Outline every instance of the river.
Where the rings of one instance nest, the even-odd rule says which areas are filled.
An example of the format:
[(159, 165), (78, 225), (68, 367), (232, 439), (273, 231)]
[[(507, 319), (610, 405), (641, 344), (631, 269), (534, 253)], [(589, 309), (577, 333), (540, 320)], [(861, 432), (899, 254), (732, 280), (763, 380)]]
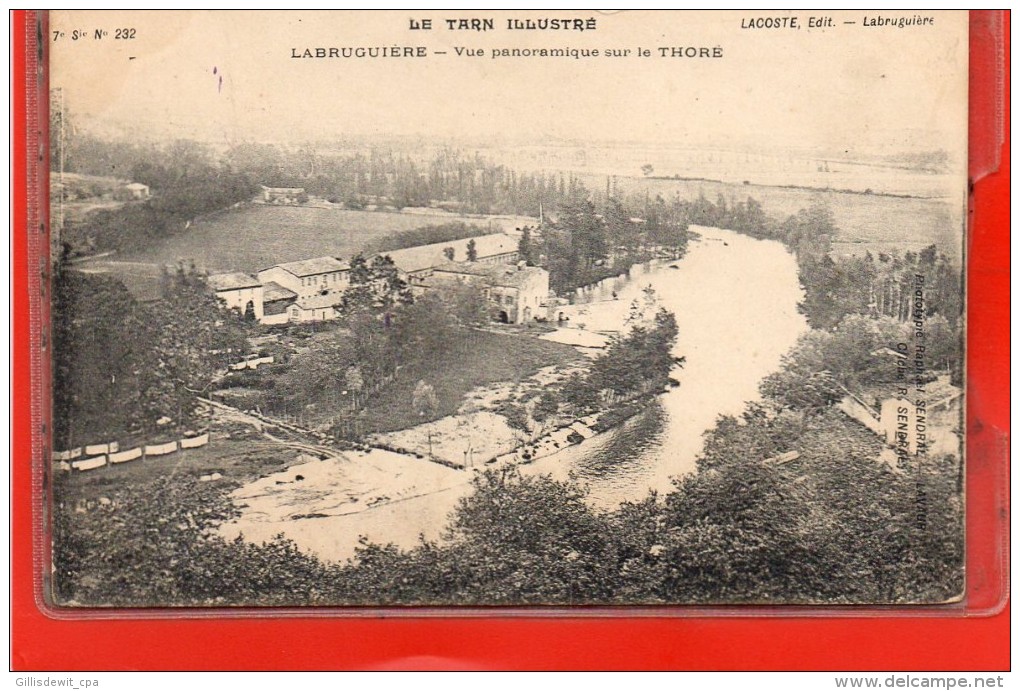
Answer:
[(649, 490), (670, 491), (673, 478), (692, 472), (703, 444), (703, 434), (714, 426), (719, 415), (739, 415), (748, 402), (757, 400), (759, 381), (779, 368), (782, 355), (788, 352), (808, 326), (795, 305), (803, 298), (794, 257), (778, 242), (758, 240), (730, 231), (712, 228), (691, 227), (702, 236), (679, 262), (668, 262), (652, 268), (634, 267), (628, 279), (610, 279), (585, 295), (593, 303), (571, 306), (571, 321), (580, 320), (589, 330), (618, 329), (634, 300), (643, 301), (645, 288), (651, 286), (660, 305), (675, 314), (680, 332), (673, 354), (687, 358), (682, 368), (673, 375), (682, 384), (659, 397), (659, 402), (621, 427), (531, 464), (529, 472), (551, 473), (555, 478), (572, 475), (588, 486), (594, 502), (607, 507), (646, 496)]
[[(592, 504), (608, 508), (645, 497), (649, 491), (669, 492), (673, 479), (693, 471), (706, 433), (720, 415), (738, 415), (749, 401), (757, 400), (759, 381), (779, 367), (781, 358), (808, 328), (796, 307), (802, 296), (795, 260), (780, 243), (754, 239), (722, 229), (691, 227), (701, 235), (681, 261), (634, 267), (630, 276), (607, 280), (579, 296), (579, 303), (565, 308), (573, 328), (583, 325), (589, 331), (620, 330), (634, 300), (643, 301), (650, 285), (658, 304), (676, 315), (680, 334), (674, 352), (687, 360), (674, 375), (682, 384), (662, 395), (647, 410), (619, 427), (523, 467), (523, 473), (575, 478), (588, 487)], [(420, 536), (439, 538), (449, 512), (469, 493), (472, 474), (382, 451), (311, 461), (243, 487), (234, 496), (244, 509), (243, 517), (221, 528), (225, 538), (242, 533), (249, 539), (265, 540), (281, 533), (326, 559), (351, 557), (360, 535), (410, 548)]]

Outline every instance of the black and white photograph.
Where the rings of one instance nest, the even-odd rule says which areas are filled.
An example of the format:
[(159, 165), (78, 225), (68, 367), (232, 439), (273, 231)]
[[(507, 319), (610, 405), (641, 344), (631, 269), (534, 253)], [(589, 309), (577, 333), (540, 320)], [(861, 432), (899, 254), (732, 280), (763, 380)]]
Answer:
[(48, 23), (52, 409), (47, 499), (48, 603), (73, 614), (93, 608), (422, 607), (659, 607), (943, 605), (960, 601), (965, 593), (964, 284), (967, 177), (968, 14), (961, 11), (51, 11)]

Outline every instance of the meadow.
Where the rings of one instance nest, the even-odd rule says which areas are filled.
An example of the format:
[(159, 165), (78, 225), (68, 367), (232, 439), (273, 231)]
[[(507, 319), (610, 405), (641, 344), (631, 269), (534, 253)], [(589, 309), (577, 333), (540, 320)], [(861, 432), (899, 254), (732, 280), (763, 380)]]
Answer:
[[(694, 200), (702, 193), (713, 203), (721, 193), (729, 202), (740, 202), (752, 197), (761, 203), (766, 213), (782, 219), (820, 200), (832, 209), (840, 233), (833, 241), (833, 252), (860, 255), (866, 252), (918, 251), (928, 245), (935, 244), (949, 256), (959, 260), (963, 250), (963, 227), (964, 189), (960, 190), (959, 203), (945, 198), (907, 197), (749, 184), (738, 184), (706, 180), (618, 177), (615, 182), (620, 193), (660, 195), (668, 201), (678, 195), (681, 199)], [(593, 178), (584, 183), (595, 190), (605, 183), (604, 178)]]
[(314, 206), (274, 206), (258, 204), (247, 204), (211, 214), (193, 222), (187, 230), (160, 240), (145, 248), (118, 254), (114, 261), (158, 265), (195, 261), (196, 265), (211, 272), (238, 271), (252, 273), (275, 264), (321, 256), (335, 256), (346, 259), (370, 248), (381, 239), (393, 233), (435, 224), (463, 222), (498, 232), (501, 228), (497, 222), (482, 218), (438, 213), (434, 215), (376, 211), (360, 211)]

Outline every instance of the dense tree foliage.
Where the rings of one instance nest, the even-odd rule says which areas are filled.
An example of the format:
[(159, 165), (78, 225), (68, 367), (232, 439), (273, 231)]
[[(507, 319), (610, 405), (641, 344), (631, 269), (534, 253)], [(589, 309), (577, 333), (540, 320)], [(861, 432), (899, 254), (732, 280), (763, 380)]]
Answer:
[[(688, 217), (685, 205), (677, 200), (669, 206), (661, 198), (628, 207), (617, 197), (606, 198), (601, 214), (590, 194), (578, 183), (573, 186), (570, 196), (560, 204), (558, 218), (541, 229), (541, 238), (522, 237), (523, 249), (522, 258), (530, 263), (540, 263), (550, 271), (550, 287), (563, 296), (578, 288), (628, 271), (634, 264), (665, 255), (678, 258), (684, 255), (688, 240)], [(630, 215), (644, 213), (645, 217)]]
[(134, 248), (186, 230), (191, 222), (202, 215), (227, 208), (236, 203), (249, 200), (256, 194), (257, 185), (247, 172), (236, 170), (216, 160), (210, 151), (190, 141), (176, 141), (163, 146), (150, 145), (118, 146), (102, 140), (94, 141), (86, 137), (68, 152), (70, 162), (64, 161), (67, 172), (85, 172), (128, 179), (148, 185), (152, 195), (148, 200), (130, 203), (116, 208), (97, 210), (76, 223), (66, 225), (61, 237), (77, 254)]
[[(500, 469), (481, 473), (452, 516), (444, 537), (406, 549), (364, 541), (352, 562), (325, 564), (280, 538), (261, 545), (219, 539), (213, 528), (237, 513), (226, 494), (239, 480), (217, 484), (177, 476), (111, 486), (105, 502), (75, 510), (73, 476), (59, 479), (54, 524), (55, 593), (59, 602), (104, 605), (346, 604), (807, 603), (943, 602), (962, 593), (963, 509), (958, 458), (935, 455), (902, 474), (879, 460), (880, 440), (832, 408), (846, 390), (896, 376), (886, 350), (910, 339), (918, 275), (923, 276), (927, 358), (932, 369), (959, 372), (960, 271), (932, 246), (919, 253), (841, 258), (830, 254), (830, 240), (837, 232), (831, 211), (819, 203), (781, 220), (770, 217), (755, 199), (618, 199), (609, 185), (602, 199), (562, 176), (524, 175), (453, 150), (440, 151), (429, 163), (379, 150), (329, 157), (315, 151), (239, 143), (219, 163), (194, 144), (110, 146), (81, 136), (62, 142), (60, 156), (68, 170), (133, 178), (152, 186), (154, 199), (94, 215), (80, 229), (81, 250), (113, 248), (179, 231), (195, 216), (252, 196), (254, 183), (293, 185), (346, 204), (443, 205), (460, 212), (546, 214), (556, 219), (521, 237), (522, 259), (549, 268), (555, 288), (564, 293), (663, 252), (682, 257), (690, 223), (723, 227), (785, 243), (796, 256), (806, 294), (802, 309), (813, 327), (762, 386), (763, 400), (738, 417), (723, 417), (707, 436), (696, 472), (676, 481), (673, 491), (606, 512), (592, 508), (577, 484)], [(58, 446), (153, 429), (160, 417), (184, 426), (218, 366), (247, 345), (241, 318), (220, 309), (199, 276), (184, 266), (166, 273), (160, 302), (140, 306), (116, 280), (57, 267), (54, 284), (55, 428)], [(411, 303), (391, 263), (355, 257), (342, 327), (294, 357), (266, 400), (272, 413), (326, 399), (337, 412), (334, 433), (358, 437), (357, 416), (395, 380), (409, 378), (406, 405), (418, 421), (438, 417), (441, 381), (407, 375), (426, 359), (464, 344), (485, 313), (476, 293), (430, 293)], [(678, 329), (673, 315), (659, 310), (648, 323), (637, 320), (588, 369), (508, 411), (512, 425), (525, 433), (557, 415), (597, 412), (661, 391), (678, 362), (671, 353)], [(476, 234), (470, 227), (439, 227), (393, 241), (450, 240)]]
[(409, 287), (401, 277), (397, 268), (390, 256), (376, 256), (371, 259), (366, 258), (362, 253), (352, 257), (349, 278), (350, 284), (344, 291), (340, 307), (345, 314), (349, 315), (365, 311), (375, 311), (392, 308), (395, 304), (410, 304), (413, 300)]
[(239, 314), (223, 310), (205, 283), (204, 277), (184, 266), (164, 271), (161, 299), (139, 305), (119, 281), (101, 274), (88, 274), (70, 269), (63, 262), (56, 264), (53, 281), (54, 381), (54, 443), (61, 448), (120, 439), (126, 436), (154, 431), (160, 419), (170, 419), (172, 429), (183, 429), (195, 423), (194, 413), (198, 396), (206, 394), (215, 373), (227, 363), (246, 353), (247, 334)]
[[(352, 287), (345, 295), (345, 315), (342, 326), (319, 339), (315, 347), (296, 354), (265, 396), (267, 412), (288, 416), (295, 414), (310, 401), (320, 401), (335, 411), (335, 431), (344, 437), (358, 436), (355, 418), (389, 385), (401, 376), (401, 372), (415, 369), (417, 365), (471, 338), (472, 328), (488, 320), (487, 305), (478, 291), (456, 286), (423, 294), (415, 300), (395, 299), (382, 303), (374, 285), (363, 305), (356, 305), (352, 296), (359, 295), (361, 285), (352, 278)], [(389, 295), (404, 296), (406, 288)], [(356, 373), (357, 387), (352, 385), (352, 373)]]
[(246, 602), (273, 605), (324, 602), (319, 598), (331, 590), (329, 574), (336, 570), (299, 551), (292, 543), (280, 540), (257, 546), (238, 539), (228, 543), (208, 529), (237, 514), (237, 510), (225, 499), (223, 486), (199, 482), (195, 476), (173, 475), (135, 484), (125, 484), (107, 489), (102, 501), (93, 501), (76, 508), (60, 503), (65, 488), (58, 488), (58, 504), (54, 524), (55, 565), (54, 596), (60, 604), (99, 604), (111, 606), (164, 606), (169, 603), (214, 605)]
[[(353, 561), (343, 565), (318, 562), (282, 538), (262, 545), (223, 541), (210, 529), (237, 511), (227, 503), (226, 487), (160, 481), (116, 487), (109, 503), (69, 516), (70, 506), (58, 505), (55, 554), (57, 591), (63, 599), (88, 604), (382, 604), (867, 603), (942, 602), (962, 592), (963, 510), (958, 458), (933, 455), (903, 474), (879, 460), (880, 440), (835, 409), (808, 373), (826, 372), (828, 386), (885, 376), (887, 363), (874, 357), (874, 348), (901, 336), (902, 323), (851, 315), (833, 332), (813, 331), (783, 364), (783, 385), (763, 385), (764, 400), (737, 418), (724, 416), (707, 436), (696, 472), (677, 481), (673, 491), (606, 512), (592, 508), (577, 485), (500, 469), (479, 475), (473, 493), (460, 503), (443, 538), (405, 549), (363, 541)], [(438, 348), (460, 326), (425, 302), (398, 307), (389, 322), (366, 313), (351, 325), (351, 336), (305, 356), (330, 360), (308, 369), (329, 385), (368, 396), (377, 378), (394, 374), (396, 364), (427, 347)], [(674, 363), (669, 353), (677, 330), (671, 314), (658, 312), (650, 324), (639, 323), (598, 361), (561, 391), (562, 400), (548, 391), (528, 402), (524, 412), (596, 409), (606, 397), (640, 395), (643, 384), (626, 386), (636, 366), (632, 353), (640, 353), (641, 373), (652, 371), (660, 384)], [(417, 407), (429, 418), (429, 383), (418, 381)]]
[(498, 232), (491, 229), (461, 222), (426, 225), (420, 228), (393, 233), (377, 243), (374, 248), (378, 252), (384, 252), (425, 245), (446, 242), (483, 235), (493, 232)]
[(676, 358), (671, 354), (678, 332), (675, 315), (661, 308), (649, 324), (636, 324), (624, 335), (614, 340), (603, 354), (594, 361), (589, 371), (570, 386), (564, 393), (565, 400), (573, 405), (577, 412), (583, 414), (640, 395), (660, 392), (667, 384), (674, 367), (683, 363), (683, 358)]
[[(406, 549), (364, 541), (352, 562), (341, 566), (317, 561), (281, 538), (263, 545), (224, 541), (208, 529), (236, 512), (227, 502), (225, 489), (179, 479), (112, 489), (112, 503), (78, 515), (61, 506), (56, 524), (56, 579), (61, 599), (87, 604), (441, 604), (868, 603), (941, 602), (961, 593), (963, 570), (962, 498), (956, 486), (957, 468), (951, 458), (936, 458), (915, 476), (900, 475), (875, 460), (879, 441), (834, 411), (810, 418), (790, 413), (776, 417), (754, 408), (742, 419), (724, 418), (708, 439), (698, 472), (678, 481), (673, 492), (608, 511), (593, 509), (575, 484), (503, 470), (486, 471), (475, 480), (475, 491), (460, 503), (442, 540)], [(790, 450), (799, 454), (790, 462), (778, 455)]]

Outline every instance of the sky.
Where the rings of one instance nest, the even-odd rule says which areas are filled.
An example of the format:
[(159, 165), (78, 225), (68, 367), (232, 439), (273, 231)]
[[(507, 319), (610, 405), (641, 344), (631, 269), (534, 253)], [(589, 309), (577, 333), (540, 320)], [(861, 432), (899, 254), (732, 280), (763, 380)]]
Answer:
[[(825, 147), (865, 152), (940, 148), (962, 151), (966, 141), (967, 37), (966, 13), (925, 12), (935, 23), (921, 27), (864, 27), (866, 12), (829, 12), (833, 26), (808, 29), (809, 12), (534, 12), (517, 17), (594, 18), (598, 28), (587, 31), (509, 31), (506, 12), (453, 10), (376, 12), (52, 12), (50, 17), (51, 87), (62, 87), (66, 106), (78, 127), (126, 131), (157, 138), (190, 137), (229, 144), (242, 140), (294, 141), (349, 136), (414, 136), (444, 138), (658, 142), (670, 146), (719, 145), (773, 149)], [(307, 48), (425, 46), (427, 58), (294, 59)], [(493, 48), (599, 49), (600, 56), (582, 59), (541, 57), (491, 58)], [(445, 18), (493, 18), (495, 31), (447, 31)], [(740, 27), (752, 17), (798, 18), (800, 29), (749, 29)], [(661, 47), (721, 48), (722, 58), (660, 57)], [(433, 31), (410, 30), (410, 19), (433, 18)], [(480, 57), (457, 56), (455, 47), (485, 51)], [(133, 39), (114, 39), (116, 29), (134, 29)], [(625, 57), (606, 57), (607, 49), (630, 50)], [(103, 39), (90, 38), (97, 29), (109, 31)], [(913, 18), (915, 11), (882, 15)], [(636, 55), (639, 46), (652, 52), (647, 58)], [(87, 38), (71, 39), (75, 30), (84, 31)]]

